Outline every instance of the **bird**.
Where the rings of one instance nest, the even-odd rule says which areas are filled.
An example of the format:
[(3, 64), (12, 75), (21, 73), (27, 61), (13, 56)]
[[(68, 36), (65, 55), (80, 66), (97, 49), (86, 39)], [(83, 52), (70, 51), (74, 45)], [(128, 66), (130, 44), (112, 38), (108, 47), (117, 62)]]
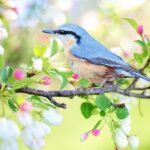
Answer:
[(149, 82), (150, 82), (150, 78), (146, 77), (143, 73), (133, 68), (124, 60), (119, 56), (112, 52), (102, 44), (92, 37), (85, 29), (80, 26), (76, 24), (64, 24), (53, 30), (49, 29), (45, 29), (41, 31), (48, 34), (54, 35), (60, 39), (64, 44), (64, 52), (67, 59), (71, 67), (73, 72), (78, 74), (81, 77), (86, 79), (92, 84), (105, 84), (108, 82), (112, 82), (120, 78), (141, 78)]

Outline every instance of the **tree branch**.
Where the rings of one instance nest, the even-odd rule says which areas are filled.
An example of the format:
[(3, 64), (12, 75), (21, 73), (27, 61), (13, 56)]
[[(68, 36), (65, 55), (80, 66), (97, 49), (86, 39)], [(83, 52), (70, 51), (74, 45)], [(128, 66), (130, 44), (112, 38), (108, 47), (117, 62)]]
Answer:
[[(100, 88), (89, 88), (85, 89), (83, 88), (72, 90), (52, 91), (46, 91), (40, 90), (29, 88), (21, 88), (17, 90), (16, 91), (16, 92), (21, 93), (32, 94), (45, 97), (47, 98), (50, 97), (70, 97), (74, 96), (89, 95), (95, 95), (107, 93), (112, 92), (120, 93), (121, 94), (127, 96), (142, 98), (149, 99), (150, 97), (150, 95), (147, 95), (143, 93), (139, 94), (141, 93), (135, 93), (130, 91), (126, 89), (122, 89), (115, 85), (111, 85), (106, 87)], [(142, 90), (142, 88), (139, 89)]]

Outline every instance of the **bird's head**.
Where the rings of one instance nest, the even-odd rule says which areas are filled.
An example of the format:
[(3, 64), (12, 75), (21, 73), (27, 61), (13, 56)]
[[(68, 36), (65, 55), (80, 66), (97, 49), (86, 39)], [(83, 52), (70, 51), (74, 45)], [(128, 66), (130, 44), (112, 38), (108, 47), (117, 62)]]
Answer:
[(56, 29), (52, 30), (46, 29), (48, 30), (43, 30), (44, 33), (55, 35), (62, 40), (65, 45), (68, 41), (73, 40), (74, 40), (76, 44), (80, 44), (81, 41), (83, 36), (88, 33), (83, 29), (83, 28), (78, 25), (74, 24), (65, 24), (60, 26)]

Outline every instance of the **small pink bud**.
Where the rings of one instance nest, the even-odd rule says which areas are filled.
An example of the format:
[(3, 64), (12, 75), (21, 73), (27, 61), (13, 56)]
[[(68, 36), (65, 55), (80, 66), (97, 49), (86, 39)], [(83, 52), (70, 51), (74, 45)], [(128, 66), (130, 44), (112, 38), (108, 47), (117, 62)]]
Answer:
[(92, 133), (94, 136), (99, 136), (101, 132), (99, 129), (94, 129), (93, 128)]
[(143, 25), (139, 25), (137, 29), (138, 34), (142, 35), (144, 30)]
[(19, 8), (15, 7), (10, 8), (17, 14), (18, 14), (18, 9)]
[(21, 69), (17, 68), (19, 69), (14, 70), (14, 71), (13, 75), (16, 80), (23, 80), (26, 76), (25, 72)]
[(51, 78), (47, 76), (44, 76), (40, 82), (41, 84), (45, 85), (49, 85), (51, 82)]
[(24, 112), (28, 112), (32, 110), (32, 103), (27, 101), (23, 102), (20, 106), (20, 110)]
[(84, 142), (82, 141), (84, 141), (89, 137), (89, 133), (83, 133), (80, 138), (80, 141)]
[(72, 76), (74, 80), (75, 79), (76, 80), (80, 78), (80, 76), (76, 73), (75, 72)]
[(116, 150), (120, 150), (117, 146), (115, 149)]

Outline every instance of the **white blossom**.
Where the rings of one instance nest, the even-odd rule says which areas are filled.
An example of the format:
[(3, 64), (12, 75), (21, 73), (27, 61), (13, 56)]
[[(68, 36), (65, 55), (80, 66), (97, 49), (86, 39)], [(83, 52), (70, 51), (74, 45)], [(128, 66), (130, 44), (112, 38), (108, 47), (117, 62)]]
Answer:
[(11, 10), (12, 9), (8, 9), (3, 12), (3, 16), (9, 21), (11, 21), (16, 20), (18, 16), (15, 11)]
[(128, 115), (128, 117), (122, 120), (118, 120), (120, 121), (118, 123), (122, 126), (120, 128), (127, 134), (129, 134), (131, 130), (131, 119)]
[(8, 33), (6, 29), (2, 27), (0, 27), (0, 40), (2, 40), (8, 37)]
[(63, 116), (58, 113), (55, 109), (51, 108), (47, 110), (44, 110), (43, 112), (43, 116), (47, 123), (54, 125), (58, 125), (62, 122), (63, 118)]
[(125, 148), (128, 144), (127, 136), (125, 134), (122, 130), (123, 129), (116, 129), (115, 134), (115, 139), (117, 146), (121, 148)]
[(131, 130), (131, 128), (130, 124), (124, 123), (123, 125), (122, 123), (121, 129), (127, 134), (129, 134)]
[(18, 119), (23, 126), (27, 126), (31, 124), (32, 124), (33, 120), (32, 117), (29, 112), (26, 112), (18, 111), (17, 114), (16, 114)]
[(0, 44), (0, 55), (3, 55), (4, 53), (4, 49)]
[(33, 59), (33, 68), (38, 71), (41, 71), (43, 66), (43, 62), (42, 59), (38, 58), (39, 59)]
[(10, 141), (5, 141), (0, 144), (0, 150), (18, 150), (18, 145), (16, 140), (12, 140)]
[(0, 118), (0, 139), (7, 141), (14, 139), (15, 139), (19, 136), (20, 132), (18, 126), (17, 127), (16, 123), (9, 119), (5, 118)]
[(128, 140), (129, 144), (132, 149), (137, 149), (139, 146), (139, 139), (134, 135), (133, 135), (129, 137)]
[(45, 144), (45, 140), (42, 138), (40, 139), (35, 139), (32, 141), (31, 148), (33, 150), (39, 150), (43, 148)]
[(50, 48), (48, 48), (44, 54), (43, 57), (48, 58), (50, 57), (51, 53), (50, 52)]
[(43, 149), (41, 148), (45, 145), (44, 136), (46, 136), (49, 132), (50, 134), (51, 130), (50, 127), (45, 124), (41, 122), (36, 122), (38, 121), (34, 122), (30, 125), (25, 127), (25, 128), (22, 133), (22, 137), (25, 145), (32, 149), (33, 150), (38, 150)]

